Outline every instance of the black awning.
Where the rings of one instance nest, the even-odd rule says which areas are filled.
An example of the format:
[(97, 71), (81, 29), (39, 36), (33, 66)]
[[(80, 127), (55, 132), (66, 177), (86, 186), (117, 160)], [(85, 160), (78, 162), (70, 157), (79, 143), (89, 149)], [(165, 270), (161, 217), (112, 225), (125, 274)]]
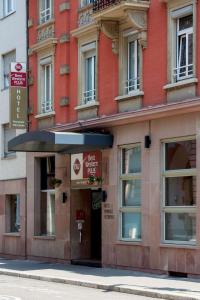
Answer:
[(78, 153), (86, 151), (109, 148), (113, 146), (113, 136), (109, 134), (93, 133), (85, 133), (63, 132), (39, 131), (32, 132), (28, 132), (20, 135), (14, 138), (8, 142), (8, 151), (31, 152), (47, 152), (70, 153)]

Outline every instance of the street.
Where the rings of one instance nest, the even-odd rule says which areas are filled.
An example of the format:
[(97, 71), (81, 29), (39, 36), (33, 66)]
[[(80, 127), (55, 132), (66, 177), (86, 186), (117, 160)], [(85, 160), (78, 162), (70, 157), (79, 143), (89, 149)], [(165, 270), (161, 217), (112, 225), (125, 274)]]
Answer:
[(144, 300), (153, 299), (153, 298), (138, 296), (127, 294), (106, 291), (90, 288), (81, 287), (77, 286), (66, 285), (64, 284), (47, 282), (29, 279), (20, 278), (8, 276), (0, 275), (0, 300), (53, 300), (57, 299), (62, 300), (66, 299), (73, 300), (88, 300), (92, 299), (99, 300), (107, 299), (112, 300)]

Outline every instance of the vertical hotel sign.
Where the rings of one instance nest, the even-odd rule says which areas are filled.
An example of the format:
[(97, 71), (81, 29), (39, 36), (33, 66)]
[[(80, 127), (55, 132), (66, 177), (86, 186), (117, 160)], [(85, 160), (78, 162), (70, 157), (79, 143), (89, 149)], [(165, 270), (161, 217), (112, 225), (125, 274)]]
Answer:
[(10, 84), (10, 127), (13, 128), (18, 129), (22, 129), (26, 128), (27, 122), (27, 81), (26, 64), (24, 63), (11, 63)]

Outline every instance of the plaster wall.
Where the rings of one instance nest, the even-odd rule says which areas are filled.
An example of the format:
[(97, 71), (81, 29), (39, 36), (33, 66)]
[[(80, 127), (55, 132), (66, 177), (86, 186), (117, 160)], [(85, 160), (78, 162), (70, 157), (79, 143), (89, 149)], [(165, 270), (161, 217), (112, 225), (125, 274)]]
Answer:
[[(18, 153), (10, 159), (3, 159), (4, 150), (3, 131), (2, 125), (8, 123), (9, 123), (9, 89), (4, 89), (3, 82), (3, 60), (2, 56), (7, 53), (11, 51), (16, 49), (16, 60), (20, 62), (26, 62), (26, 0), (21, 0), (16, 2), (16, 11), (8, 16), (6, 17), (1, 16), (0, 23), (0, 32), (1, 36), (0, 51), (0, 99), (1, 103), (0, 116), (0, 174), (0, 180), (8, 179), (21, 178), (26, 177), (25, 167), (26, 159), (26, 155), (22, 153)], [(15, 135), (18, 135), (25, 131), (22, 130), (17, 130)], [(3, 13), (3, 1), (1, 1), (0, 8)]]

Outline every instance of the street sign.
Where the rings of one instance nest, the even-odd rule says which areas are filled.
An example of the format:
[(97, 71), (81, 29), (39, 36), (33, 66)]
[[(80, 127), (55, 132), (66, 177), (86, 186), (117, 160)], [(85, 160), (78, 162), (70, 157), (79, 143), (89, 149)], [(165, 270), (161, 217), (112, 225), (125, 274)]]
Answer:
[(11, 63), (10, 82), (10, 126), (11, 128), (20, 129), (25, 129), (27, 125), (27, 81), (26, 64), (17, 62), (18, 63)]

